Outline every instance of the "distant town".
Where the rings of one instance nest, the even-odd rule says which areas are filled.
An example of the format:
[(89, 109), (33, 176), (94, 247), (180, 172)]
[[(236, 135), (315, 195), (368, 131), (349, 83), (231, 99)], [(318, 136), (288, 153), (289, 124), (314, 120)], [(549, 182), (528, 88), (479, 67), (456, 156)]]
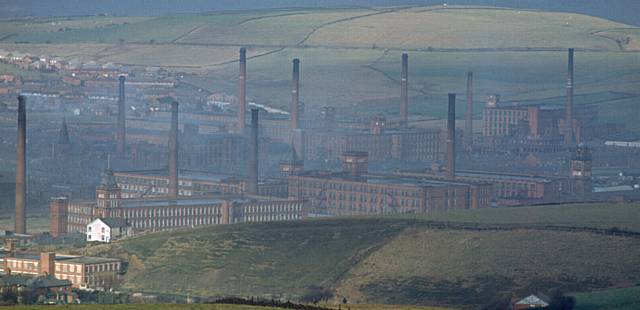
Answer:
[[(290, 101), (288, 109), (253, 102), (246, 81), (254, 79), (248, 45), (237, 50), (236, 92), (210, 92), (184, 78), (193, 74), (159, 67), (120, 64), (0, 50), (0, 64), (12, 70), (0, 71), (0, 162), (5, 169), (0, 176), (3, 194), (15, 195), (12, 229), (5, 228), (0, 259), (0, 291), (23, 286), (34, 293), (21, 302), (32, 303), (41, 294), (51, 303), (74, 303), (97, 300), (85, 292), (112, 292), (112, 299), (131, 262), (124, 258), (68, 251), (69, 245), (95, 246), (159, 232), (219, 225), (250, 225), (332, 218), (418, 216), (446, 210), (483, 209), (578, 203), (619, 203), (640, 201), (640, 139), (622, 123), (602, 121), (598, 104), (575, 104), (574, 92), (582, 76), (574, 73), (574, 63), (581, 62), (582, 49), (564, 49), (566, 70), (561, 70), (565, 83), (556, 86), (566, 90), (562, 105), (545, 102), (502, 102), (500, 93), (479, 94), (474, 87), (474, 71), (455, 78), (464, 82), (465, 93), (448, 93), (447, 100), (439, 103), (446, 112), (445, 120), (412, 115), (410, 89), (412, 81), (412, 51), (403, 52), (395, 61), (398, 68), (397, 103), (391, 115), (370, 110), (344, 114), (342, 104), (309, 107), (304, 104), (305, 89), (315, 86), (300, 79), (305, 63), (299, 58), (290, 58)], [(545, 308), (550, 298), (539, 294), (514, 300)], [(46, 227), (30, 227), (28, 213), (48, 217)], [(635, 236), (632, 232), (604, 230), (596, 233)], [(312, 79), (314, 72), (305, 72), (304, 77)]]

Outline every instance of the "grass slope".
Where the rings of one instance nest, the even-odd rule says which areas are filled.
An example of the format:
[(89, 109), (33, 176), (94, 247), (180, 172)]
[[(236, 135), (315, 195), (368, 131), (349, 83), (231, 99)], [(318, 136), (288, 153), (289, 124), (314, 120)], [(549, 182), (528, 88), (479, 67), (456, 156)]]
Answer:
[[(149, 235), (114, 244), (110, 252), (117, 255), (126, 255), (133, 262), (126, 278), (126, 288), (166, 293), (187, 292), (200, 296), (234, 295), (241, 296), (263, 295), (300, 297), (306, 294), (312, 285), (329, 287), (357, 262), (379, 246), (387, 239), (403, 229), (402, 223), (389, 223), (376, 226), (374, 221), (322, 221), (296, 222), (277, 224), (220, 226), (201, 229)], [(169, 274), (172, 281), (166, 281)]]
[[(162, 16), (154, 18), (119, 18), (113, 17), (77, 18), (25, 21), (10, 21), (0, 22), (6, 42), (41, 43), (87, 43), (146, 42), (211, 44), (296, 45), (347, 47), (373, 47), (404, 49), (443, 48), (553, 48), (573, 46), (578, 48), (604, 50), (618, 50), (628, 45), (634, 46), (638, 35), (634, 28), (623, 24), (584, 15), (536, 11), (524, 11), (479, 7), (433, 7), (371, 9), (348, 9), (239, 12), (214, 14)], [(630, 38), (621, 41), (618, 37)]]
[[(301, 58), (301, 100), (311, 109), (326, 105), (338, 106), (341, 114), (362, 116), (363, 106), (369, 113), (384, 113), (392, 117), (398, 113), (400, 50), (410, 50), (410, 113), (416, 116), (443, 117), (447, 92), (464, 93), (466, 71), (473, 71), (477, 111), (482, 107), (485, 93), (500, 93), (504, 102), (548, 102), (561, 105), (565, 91), (566, 47), (576, 47), (576, 104), (596, 104), (601, 106), (602, 121), (622, 121), (634, 130), (639, 132), (638, 83), (640, 76), (640, 56), (637, 52), (640, 33), (637, 28), (585, 15), (479, 7), (433, 7), (402, 8), (256, 11), (150, 17), (94, 17), (0, 21), (0, 49), (60, 56), (64, 58), (145, 66), (165, 66), (172, 70), (209, 74), (202, 76), (188, 77), (187, 81), (210, 91), (235, 94), (237, 90), (237, 48), (242, 45), (250, 45), (248, 67), (248, 95), (251, 100), (285, 109), (289, 107), (291, 58)], [(460, 99), (459, 115), (465, 111)], [(442, 52), (443, 47), (456, 52)]]
[(421, 218), (438, 221), (448, 221), (493, 224), (545, 224), (599, 228), (609, 229), (615, 227), (624, 230), (640, 232), (640, 224), (637, 220), (640, 216), (640, 203), (624, 204), (596, 203), (594, 204), (576, 204), (559, 206), (555, 205), (529, 207), (499, 208), (468, 210), (456, 210), (430, 213), (420, 216)]
[[(206, 305), (198, 304), (194, 305), (174, 304), (146, 304), (124, 305), (88, 305), (48, 306), (17, 306), (11, 307), (11, 309), (26, 310), (52, 309), (69, 310), (89, 310), (104, 309), (127, 310), (176, 310), (281, 310), (282, 308), (263, 307), (238, 305)], [(445, 310), (444, 308), (426, 307), (402, 306), (368, 305), (357, 305), (349, 304), (347, 309), (358, 310)], [(325, 307), (337, 309), (343, 309), (346, 307), (340, 307), (332, 305), (325, 305)]]
[(628, 310), (640, 309), (640, 287), (636, 286), (637, 287), (614, 289), (600, 291), (574, 294), (577, 301), (575, 310), (605, 310), (609, 309)]
[[(508, 298), (511, 293), (524, 294), (532, 291), (558, 289), (569, 291), (585, 291), (616, 286), (632, 286), (640, 281), (640, 267), (634, 259), (640, 256), (640, 240), (636, 239), (579, 233), (533, 230), (505, 231), (482, 231), (434, 230), (426, 226), (425, 218), (392, 218), (354, 218), (311, 220), (296, 222), (208, 227), (199, 229), (157, 233), (132, 238), (109, 245), (89, 247), (83, 250), (85, 254), (118, 256), (130, 260), (129, 270), (125, 277), (124, 287), (137, 291), (204, 296), (219, 296), (223, 295), (276, 297), (298, 299), (322, 287), (332, 290), (339, 301), (343, 297), (354, 303), (414, 304), (438, 306), (477, 306), (492, 298)], [(426, 218), (462, 222), (550, 224), (593, 227), (625, 227), (628, 220), (640, 217), (640, 208), (636, 205), (599, 205), (534, 207), (494, 210), (471, 210), (430, 214)]]
[(89, 310), (104, 309), (127, 310), (136, 310), (140, 309), (145, 310), (145, 309), (152, 310), (198, 310), (278, 310), (283, 308), (264, 307), (237, 305), (191, 305), (169, 304), (151, 304), (113, 305), (100, 305), (84, 304), (86, 305), (46, 306), (17, 306), (11, 307), (11, 309), (26, 310), (51, 309), (70, 310)]

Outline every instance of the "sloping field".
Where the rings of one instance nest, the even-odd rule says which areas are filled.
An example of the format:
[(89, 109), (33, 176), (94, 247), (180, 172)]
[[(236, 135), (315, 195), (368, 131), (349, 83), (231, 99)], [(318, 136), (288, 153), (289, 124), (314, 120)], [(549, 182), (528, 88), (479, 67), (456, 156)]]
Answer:
[[(637, 41), (638, 33), (630, 26), (598, 18), (576, 14), (477, 7), (448, 7), (436, 6), (428, 7), (374, 9), (307, 10), (240, 12), (194, 15), (163, 16), (154, 18), (119, 18), (113, 17), (77, 18), (25, 21), (0, 21), (4, 42), (43, 43), (115, 43), (121, 41), (139, 43), (154, 42), (175, 43), (239, 45), (297, 45), (368, 48), (419, 49), (435, 48), (478, 49), (575, 48), (616, 51)], [(630, 43), (619, 45), (621, 31)]]
[(640, 278), (640, 266), (634, 263), (640, 252), (640, 240), (624, 239), (578, 233), (561, 233), (538, 231), (495, 231), (489, 232), (435, 231), (416, 228), (406, 230), (352, 269), (337, 288), (337, 294), (348, 296), (354, 302), (396, 303), (400, 300), (417, 304), (457, 305), (463, 304), (479, 306), (488, 299), (509, 299), (511, 295), (521, 296), (540, 289), (547, 291), (552, 287), (563, 291), (584, 290), (606, 287), (613, 285), (627, 286), (634, 285)]
[[(479, 223), (500, 223), (485, 230), (454, 225), (446, 227), (435, 226), (423, 218), (354, 218), (311, 220), (296, 222), (224, 226), (150, 234), (107, 245), (90, 247), (83, 250), (85, 254), (119, 256), (130, 262), (123, 286), (134, 291), (201, 296), (254, 296), (303, 299), (327, 290), (339, 301), (344, 297), (355, 303), (413, 304), (435, 306), (477, 307), (494, 300), (541, 290), (561, 289), (566, 292), (632, 286), (640, 281), (640, 268), (636, 258), (640, 256), (640, 238), (598, 234), (582, 231), (551, 231), (542, 226), (549, 225), (588, 227), (627, 227), (629, 222), (640, 217), (640, 208), (636, 205), (607, 205), (530, 207), (514, 209), (463, 211), (428, 215), (429, 219), (466, 222), (474, 219)], [(519, 223), (528, 225), (521, 228), (512, 228)]]
[(615, 50), (619, 48), (615, 41), (605, 37), (595, 36), (590, 32), (604, 28), (625, 27), (625, 25), (584, 15), (534, 11), (521, 11), (508, 9), (450, 7), (433, 7), (402, 10), (330, 24), (316, 31), (306, 43), (310, 45), (333, 46), (348, 46), (417, 49), (438, 48), (452, 48), (456, 49), (471, 48), (492, 49), (515, 48), (561, 48), (573, 46), (579, 48), (603, 50)]
[(127, 310), (136, 310), (140, 309), (145, 310), (191, 310), (279, 310), (283, 308), (236, 305), (191, 305), (169, 304), (134, 304), (126, 305), (122, 304), (114, 305), (98, 305), (86, 304), (84, 305), (72, 305), (58, 306), (60, 305), (52, 306), (14, 306), (10, 309), (27, 310), (52, 309), (69, 310), (89, 310), (104, 309)]
[(467, 210), (457, 210), (436, 212), (420, 216), (420, 218), (437, 221), (444, 221), (492, 224), (530, 224), (588, 227), (610, 229), (615, 227), (622, 230), (640, 232), (640, 204), (604, 204), (578, 204), (559, 206), (555, 205), (530, 207), (502, 208)]
[(325, 10), (316, 11), (300, 11), (273, 13), (238, 19), (224, 25), (212, 25), (206, 24), (181, 38), (177, 43), (209, 44), (260, 45), (270, 45), (291, 46), (303, 41), (315, 29), (325, 24), (338, 20), (343, 20), (360, 16), (373, 14), (367, 10)]
[[(11, 309), (24, 310), (54, 309), (67, 310), (89, 310), (104, 309), (127, 310), (211, 310), (280, 310), (284, 308), (279, 308), (252, 306), (237, 305), (199, 304), (190, 305), (178, 304), (153, 304), (117, 305), (94, 305), (86, 304), (84, 305), (50, 306), (17, 306), (11, 307)], [(348, 309), (357, 310), (442, 310), (447, 310), (443, 308), (428, 307), (406, 306), (362, 305), (348, 304)], [(338, 306), (326, 305), (327, 308), (332, 307), (339, 310)]]
[(574, 295), (577, 301), (575, 309), (578, 310), (606, 310), (610, 309), (623, 310), (631, 310), (640, 309), (640, 287), (636, 286), (636, 287), (606, 290), (586, 293), (579, 293)]
[[(576, 47), (575, 104), (598, 104), (603, 121), (622, 121), (633, 130), (639, 131), (638, 84), (640, 77), (640, 54), (636, 52), (640, 36), (639, 28), (584, 15), (481, 7), (450, 7), (434, 6), (401, 8), (255, 11), (131, 18), (94, 17), (0, 21), (0, 49), (58, 56), (71, 60), (146, 66), (162, 66), (174, 71), (199, 74), (186, 76), (185, 81), (216, 93), (236, 94), (237, 88), (237, 50), (241, 45), (249, 46), (248, 75), (248, 95), (250, 100), (288, 110), (290, 98), (291, 58), (301, 58), (301, 83), (300, 98), (310, 110), (327, 105), (337, 106), (341, 114), (368, 117), (361, 112), (384, 113), (390, 117), (398, 114), (400, 51), (409, 51), (410, 113), (416, 117), (442, 117), (448, 92), (464, 93), (466, 71), (474, 71), (474, 91), (477, 111), (482, 106), (486, 94), (499, 93), (504, 103), (544, 101), (559, 104), (564, 102), (567, 47)], [(461, 99), (458, 114), (464, 113)]]

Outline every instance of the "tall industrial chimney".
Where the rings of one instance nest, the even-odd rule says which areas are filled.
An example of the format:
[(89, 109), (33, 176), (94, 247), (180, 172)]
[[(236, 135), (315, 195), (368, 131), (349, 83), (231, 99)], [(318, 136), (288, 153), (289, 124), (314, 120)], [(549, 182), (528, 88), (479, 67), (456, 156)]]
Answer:
[(246, 48), (240, 48), (239, 69), (239, 87), (238, 100), (239, 104), (238, 111), (238, 122), (237, 126), (238, 133), (243, 134), (245, 129), (245, 124), (246, 102)]
[(566, 100), (565, 123), (565, 133), (564, 140), (567, 145), (572, 143), (574, 138), (573, 127), (573, 89), (574, 67), (574, 49), (569, 47), (568, 52), (568, 64), (566, 94)]
[(472, 129), (473, 123), (473, 73), (468, 71), (467, 76), (467, 80), (466, 103), (465, 125), (464, 138), (464, 145), (467, 150), (471, 150), (473, 142), (473, 133)]
[(258, 191), (257, 186), (258, 188), (258, 128), (259, 124), (258, 123), (259, 109), (255, 108), (251, 110), (251, 128), (249, 140), (249, 155), (247, 191), (248, 194), (253, 195), (257, 195)]
[(298, 111), (299, 107), (299, 59), (295, 58), (297, 59), (293, 59), (292, 85), (292, 98), (290, 110), (290, 129), (299, 129), (298, 121), (299, 115)]
[(21, 234), (26, 234), (26, 98), (21, 95), (18, 98), (18, 119), (17, 123), (18, 127), (17, 133), (16, 154), (16, 178), (15, 201), (16, 212), (15, 217), (15, 232)]
[(400, 114), (401, 123), (404, 127), (408, 122), (408, 57), (407, 53), (402, 53), (402, 60), (401, 83), (401, 93)]
[(446, 143), (446, 175), (447, 179), (451, 180), (455, 180), (455, 109), (456, 95), (452, 93), (448, 93), (448, 118), (447, 122)]
[(178, 187), (179, 189), (178, 176), (178, 102), (174, 100), (171, 104), (171, 125), (169, 139), (168, 143), (169, 151), (169, 183), (168, 196), (171, 198), (177, 198), (179, 194)]
[(118, 108), (117, 132), (116, 140), (116, 155), (120, 158), (125, 158), (125, 142), (126, 128), (125, 119), (126, 115), (125, 94), (125, 76), (120, 75), (119, 78)]

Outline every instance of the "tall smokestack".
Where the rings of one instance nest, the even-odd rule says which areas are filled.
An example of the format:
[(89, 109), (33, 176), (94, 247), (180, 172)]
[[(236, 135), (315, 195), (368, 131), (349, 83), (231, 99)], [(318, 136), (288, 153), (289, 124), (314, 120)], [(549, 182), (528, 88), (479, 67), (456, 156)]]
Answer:
[(174, 100), (171, 104), (171, 123), (170, 134), (168, 143), (169, 151), (169, 187), (168, 194), (170, 198), (177, 198), (179, 194), (178, 187), (178, 102)]
[(299, 107), (299, 59), (295, 58), (297, 59), (293, 59), (292, 85), (292, 100), (290, 110), (291, 111), (290, 116), (290, 129), (299, 129), (298, 121), (299, 115), (298, 111)]
[(251, 127), (249, 143), (249, 157), (247, 191), (248, 194), (253, 195), (257, 195), (258, 191), (257, 189), (258, 181), (258, 128), (259, 124), (258, 123), (259, 109), (255, 108), (251, 110)]
[(125, 148), (125, 142), (126, 128), (125, 119), (126, 115), (125, 94), (125, 76), (119, 76), (119, 82), (118, 105), (118, 117), (117, 124), (116, 151), (116, 155), (120, 158), (124, 158)]
[(16, 178), (15, 201), (16, 214), (15, 215), (15, 232), (21, 234), (26, 234), (26, 98), (21, 95), (18, 98), (18, 119), (17, 123), (18, 127), (17, 133), (16, 154)]
[(401, 93), (400, 114), (401, 123), (404, 127), (408, 122), (408, 57), (407, 53), (402, 53), (402, 60), (401, 83)]
[(238, 119), (238, 127), (237, 129), (240, 134), (244, 133), (245, 127), (246, 100), (246, 48), (240, 48), (239, 65), (239, 87), (238, 100), (239, 104)]
[(464, 140), (465, 148), (469, 151), (472, 147), (473, 141), (473, 134), (472, 130), (473, 122), (473, 72), (467, 72), (467, 80), (466, 103), (465, 125)]
[(574, 68), (574, 49), (569, 47), (568, 52), (568, 60), (567, 83), (566, 103), (565, 120), (565, 144), (571, 144), (574, 138), (573, 127), (573, 90)]
[(447, 179), (451, 180), (455, 179), (455, 109), (456, 95), (451, 92), (448, 96), (448, 118), (447, 122), (446, 143), (446, 175)]

